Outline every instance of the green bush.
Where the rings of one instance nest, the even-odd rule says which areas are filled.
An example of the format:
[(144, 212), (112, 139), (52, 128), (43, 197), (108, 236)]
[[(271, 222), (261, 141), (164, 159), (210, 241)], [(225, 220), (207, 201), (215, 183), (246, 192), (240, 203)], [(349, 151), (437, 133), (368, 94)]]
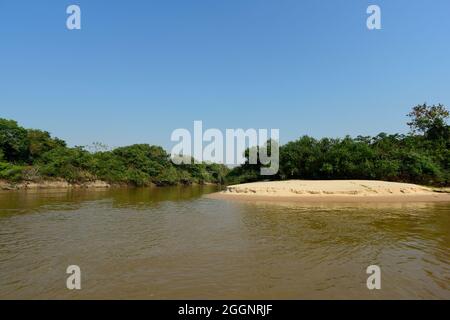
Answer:
[(160, 172), (160, 174), (153, 179), (153, 181), (156, 185), (160, 186), (164, 186), (175, 185), (179, 183), (182, 183), (187, 184), (192, 183), (192, 177), (186, 173), (185, 172), (180, 174), (178, 170), (177, 171), (175, 167), (171, 166), (165, 170)]
[(90, 167), (92, 162), (92, 155), (80, 147), (72, 148), (60, 147), (43, 154), (38, 163), (42, 176), (55, 177), (59, 177), (71, 182), (82, 182), (91, 180), (95, 178), (90, 171)]
[(22, 179), (22, 176), (24, 168), (23, 166), (14, 165), (9, 163), (1, 162), (0, 163), (0, 179), (4, 179), (10, 181), (18, 181)]

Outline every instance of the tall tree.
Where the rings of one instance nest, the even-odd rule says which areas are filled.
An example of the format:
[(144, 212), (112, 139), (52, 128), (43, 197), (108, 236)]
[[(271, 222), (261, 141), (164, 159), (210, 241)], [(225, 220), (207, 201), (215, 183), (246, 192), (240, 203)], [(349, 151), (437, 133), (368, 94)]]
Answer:
[(27, 136), (27, 132), (23, 127), (18, 126), (17, 122), (12, 120), (8, 120), (0, 118), (0, 153), (5, 160), (9, 162), (24, 162), (28, 160), (29, 142)]
[(408, 123), (413, 133), (419, 132), (424, 134), (427, 138), (435, 140), (438, 139), (448, 139), (450, 134), (449, 126), (447, 125), (446, 121), (450, 114), (444, 105), (441, 104), (430, 106), (426, 104), (415, 106), (412, 110), (408, 115), (412, 120)]

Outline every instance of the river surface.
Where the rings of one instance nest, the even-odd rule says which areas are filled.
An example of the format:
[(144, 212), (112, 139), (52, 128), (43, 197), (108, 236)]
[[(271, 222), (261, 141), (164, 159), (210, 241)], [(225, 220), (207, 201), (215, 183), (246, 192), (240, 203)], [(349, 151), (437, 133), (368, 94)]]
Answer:
[[(81, 190), (42, 192), (9, 191), (0, 193), (0, 298), (45, 299), (213, 299), (278, 299), (380, 299), (409, 298), (450, 299), (450, 203), (357, 204), (245, 203), (209, 199), (201, 196), (214, 191), (216, 187), (178, 187), (174, 188), (116, 189), (100, 191)], [(68, 265), (78, 265), (81, 270), (81, 290), (70, 291), (66, 287)], [(381, 269), (381, 290), (368, 290), (366, 268), (377, 264)]]

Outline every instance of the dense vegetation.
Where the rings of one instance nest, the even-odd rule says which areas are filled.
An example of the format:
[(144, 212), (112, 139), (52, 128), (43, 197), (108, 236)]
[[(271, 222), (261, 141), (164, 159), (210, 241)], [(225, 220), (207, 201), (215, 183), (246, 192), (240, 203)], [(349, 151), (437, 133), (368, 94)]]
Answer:
[[(293, 179), (371, 179), (402, 182), (409, 182), (427, 185), (450, 186), (450, 127), (446, 121), (450, 114), (443, 105), (431, 106), (423, 105), (415, 106), (408, 116), (412, 119), (408, 124), (411, 128), (411, 133), (407, 135), (381, 133), (374, 137), (365, 137), (361, 136), (354, 138), (348, 136), (342, 139), (323, 138), (319, 140), (306, 136), (280, 147), (280, 167), (278, 175), (269, 178), (276, 180)], [(229, 182), (236, 183), (256, 181), (268, 178), (259, 174), (260, 165), (251, 165), (247, 163), (232, 170), (228, 176)]]
[(196, 183), (223, 183), (228, 170), (225, 166), (217, 164), (207, 164), (207, 163), (177, 166), (173, 164), (168, 153), (162, 147), (140, 144), (117, 148), (111, 151), (103, 151), (89, 152), (83, 147), (68, 148), (64, 141), (51, 137), (48, 132), (20, 127), (16, 121), (0, 119), (0, 179), (12, 181), (28, 180), (33, 181), (55, 178), (61, 178), (74, 183), (81, 183), (96, 180), (102, 180), (113, 183), (124, 183), (139, 186), (144, 186), (152, 184), (161, 185), (189, 184)]
[[(55, 178), (62, 178), (70, 182), (78, 183), (96, 180), (102, 180), (113, 183), (123, 183), (143, 186), (151, 184), (166, 185), (201, 183), (237, 183), (255, 181), (269, 178), (273, 180), (296, 179), (371, 179), (417, 183), (427, 185), (450, 186), (450, 126), (446, 123), (449, 113), (443, 105), (431, 106), (423, 105), (415, 106), (409, 115), (411, 120), (408, 124), (411, 128), (411, 133), (407, 135), (381, 133), (374, 137), (346, 137), (342, 139), (323, 138), (319, 140), (306, 136), (280, 147), (279, 174), (269, 177), (260, 175), (260, 165), (250, 165), (248, 162), (230, 171), (225, 165), (204, 163), (196, 164), (173, 165), (169, 155), (162, 147), (140, 144), (117, 148), (110, 151), (100, 150), (90, 151), (82, 147), (69, 148), (63, 140), (51, 137), (48, 132), (20, 127), (15, 121), (0, 119), (0, 179), (15, 181), (25, 180), (34, 181)], [(248, 161), (249, 149), (246, 153)]]

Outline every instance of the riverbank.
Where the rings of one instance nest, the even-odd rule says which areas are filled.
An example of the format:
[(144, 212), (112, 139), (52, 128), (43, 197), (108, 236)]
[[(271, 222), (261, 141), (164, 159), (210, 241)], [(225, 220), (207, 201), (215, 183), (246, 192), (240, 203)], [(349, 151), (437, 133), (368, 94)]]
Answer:
[[(25, 181), (13, 182), (4, 180), (0, 180), (0, 191), (25, 190), (38, 190), (61, 189), (97, 189), (120, 188), (135, 188), (136, 185), (128, 183), (110, 183), (105, 181), (99, 180), (75, 183), (72, 183), (62, 179), (56, 179), (54, 180), (30, 181)], [(201, 184), (195, 183), (187, 184), (193, 186), (199, 185), (208, 186), (218, 186), (218, 184), (206, 182)], [(149, 184), (151, 185), (146, 185), (146, 187), (160, 187), (154, 184)], [(184, 184), (177, 184), (181, 186)]]
[(254, 201), (268, 201), (272, 202), (281, 201), (324, 202), (396, 202), (403, 201), (426, 202), (450, 202), (450, 193), (448, 189), (438, 189), (411, 184), (380, 181), (358, 180), (334, 180), (324, 181), (290, 180), (283, 181), (259, 182), (228, 186), (225, 191), (219, 192), (208, 196), (209, 198), (233, 200)]
[(0, 190), (8, 191), (9, 190), (27, 190), (50, 189), (60, 189), (79, 188), (92, 189), (109, 188), (113, 186), (109, 183), (104, 181), (98, 180), (80, 183), (71, 183), (65, 180), (56, 179), (56, 180), (30, 181), (25, 181), (13, 182), (4, 180), (0, 180)]

